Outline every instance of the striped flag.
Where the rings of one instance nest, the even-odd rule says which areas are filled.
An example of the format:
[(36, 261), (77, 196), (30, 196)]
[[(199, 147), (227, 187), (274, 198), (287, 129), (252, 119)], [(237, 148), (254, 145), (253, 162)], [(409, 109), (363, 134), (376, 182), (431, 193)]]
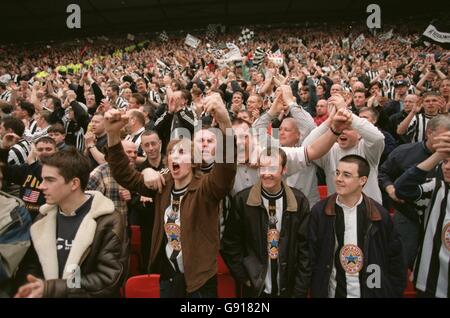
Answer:
[(22, 196), (22, 200), (26, 202), (33, 203), (37, 203), (40, 193), (41, 192), (30, 189), (25, 189), (24, 195)]

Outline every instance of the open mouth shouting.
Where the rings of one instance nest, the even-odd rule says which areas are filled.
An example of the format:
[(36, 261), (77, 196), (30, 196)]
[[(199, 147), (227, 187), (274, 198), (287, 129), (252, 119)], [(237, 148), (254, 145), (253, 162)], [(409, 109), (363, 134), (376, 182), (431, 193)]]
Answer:
[(172, 165), (172, 171), (175, 173), (179, 171), (180, 169), (180, 164), (178, 163), (173, 162)]

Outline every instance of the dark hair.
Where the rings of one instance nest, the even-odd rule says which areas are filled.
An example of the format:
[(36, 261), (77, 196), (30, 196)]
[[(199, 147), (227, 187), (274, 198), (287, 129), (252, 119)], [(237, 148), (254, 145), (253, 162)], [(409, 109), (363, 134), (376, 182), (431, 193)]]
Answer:
[(23, 110), (27, 112), (29, 117), (31, 117), (33, 116), (35, 112), (35, 108), (34, 105), (28, 102), (20, 102), (19, 107)]
[(21, 120), (14, 117), (8, 117), (2, 119), (3, 127), (4, 125), (5, 130), (10, 129), (11, 129), (13, 133), (21, 137), (22, 137), (23, 134), (25, 130), (25, 126), (23, 122)]
[(190, 105), (192, 101), (192, 97), (190, 91), (189, 91), (185, 89), (181, 89), (181, 92), (182, 98), (186, 100), (187, 105)]
[(0, 110), (5, 114), (11, 114), (12, 110), (13, 112), (14, 106), (11, 104), (0, 104)]
[(399, 76), (403, 76), (401, 77), (406, 78), (406, 74), (402, 72), (397, 72), (394, 76), (394, 78)]
[(373, 86), (378, 86), (381, 90), (382, 88), (382, 84), (378, 81), (376, 82), (375, 82), (369, 85), (369, 91), (371, 90)]
[(356, 89), (353, 93), (353, 94), (358, 93), (363, 93), (365, 95), (366, 94), (366, 90), (361, 88)]
[(66, 183), (67, 183), (77, 177), (80, 181), (80, 187), (83, 192), (86, 189), (89, 178), (90, 173), (88, 168), (90, 164), (89, 159), (81, 154), (75, 147), (69, 147), (62, 151), (57, 152), (52, 155), (47, 157), (41, 158), (41, 164), (49, 166), (58, 168), (59, 173), (64, 179)]
[(351, 155), (347, 155), (343, 157), (339, 160), (340, 162), (353, 163), (354, 163), (358, 165), (358, 173), (359, 177), (364, 177), (362, 176), (368, 177), (370, 172), (370, 166), (367, 160), (364, 158), (358, 155), (353, 154)]
[(156, 135), (158, 138), (159, 139), (160, 139), (159, 136), (158, 132), (153, 130), (146, 130), (142, 133), (141, 137), (146, 136)]
[(120, 90), (118, 85), (116, 84), (110, 84), (109, 87), (118, 94), (119, 94), (119, 92)]
[(143, 94), (137, 93), (133, 93), (131, 97), (135, 98), (136, 99), (136, 103), (139, 105), (144, 105), (145, 103), (145, 98), (141, 95)]
[(49, 96), (47, 97), (53, 101), (54, 109), (56, 110), (62, 107), (62, 105), (61, 100), (57, 97), (53, 96)]
[(57, 123), (53, 125), (52, 125), (48, 128), (47, 133), (56, 133), (65, 134), (66, 132), (62, 124), (58, 123)]
[(282, 148), (276, 147), (268, 147), (261, 152), (258, 159), (259, 159), (263, 156), (267, 156), (269, 157), (273, 155), (275, 153), (277, 153), (281, 160), (281, 165), (283, 169), (286, 166), (287, 162), (287, 156), (285, 152)]
[(54, 139), (48, 136), (44, 136), (42, 137), (41, 137), (34, 142), (35, 146), (36, 145), (41, 142), (54, 145), (56, 149), (56, 143)]
[(250, 128), (252, 127), (252, 124), (245, 120), (237, 117), (235, 117), (232, 121), (232, 125), (236, 125), (245, 124)]

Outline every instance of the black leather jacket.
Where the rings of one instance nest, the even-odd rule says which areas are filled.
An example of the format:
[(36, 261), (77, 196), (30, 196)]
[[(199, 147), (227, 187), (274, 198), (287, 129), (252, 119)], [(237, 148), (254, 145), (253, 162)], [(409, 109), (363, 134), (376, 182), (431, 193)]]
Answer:
[[(258, 297), (262, 294), (269, 261), (267, 247), (268, 214), (261, 200), (261, 183), (259, 182), (254, 186), (246, 189), (236, 194), (232, 201), (232, 210), (225, 226), (222, 255), (235, 279), (240, 283), (251, 282), (250, 297)], [(285, 191), (283, 200), (285, 209), (283, 213), (279, 244), (280, 297), (306, 297), (310, 283), (311, 273), (307, 240), (307, 232), (309, 220), (309, 203), (303, 193), (284, 184)]]

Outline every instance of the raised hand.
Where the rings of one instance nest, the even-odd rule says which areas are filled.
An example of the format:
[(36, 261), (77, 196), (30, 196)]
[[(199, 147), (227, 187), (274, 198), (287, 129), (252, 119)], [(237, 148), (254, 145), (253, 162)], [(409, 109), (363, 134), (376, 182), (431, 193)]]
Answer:
[(14, 133), (6, 133), (2, 139), (1, 149), (8, 149), (10, 148), (18, 142), (18, 141), (22, 138)]
[(113, 109), (108, 111), (107, 111), (104, 116), (105, 120), (105, 129), (108, 134), (113, 133), (120, 133), (120, 130), (126, 126), (128, 122), (129, 118), (126, 114), (124, 114), (118, 110)]
[(352, 120), (352, 114), (349, 110), (342, 108), (338, 109), (336, 113), (332, 119), (331, 126), (331, 128), (335, 131), (340, 133), (341, 132), (345, 129), (351, 126)]
[(162, 193), (162, 190), (166, 183), (165, 182), (164, 176), (158, 172), (150, 168), (147, 168), (142, 171), (142, 173), (146, 187), (153, 190), (158, 190), (159, 193)]
[(231, 127), (231, 122), (225, 105), (221, 97), (218, 93), (214, 93), (209, 96), (205, 98), (205, 104), (206, 112), (210, 113), (214, 118), (221, 128)]

